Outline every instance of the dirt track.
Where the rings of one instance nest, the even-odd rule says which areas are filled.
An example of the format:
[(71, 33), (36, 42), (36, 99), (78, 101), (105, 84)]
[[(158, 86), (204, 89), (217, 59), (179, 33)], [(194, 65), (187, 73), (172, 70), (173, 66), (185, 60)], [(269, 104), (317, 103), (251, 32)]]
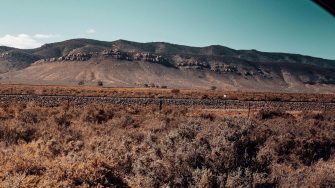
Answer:
[(36, 95), (0, 95), (0, 103), (6, 104), (11, 103), (20, 102), (18, 103), (34, 102), (40, 105), (47, 106), (57, 106), (63, 104), (76, 105), (76, 106), (89, 104), (93, 103), (100, 104), (111, 104), (130, 105), (134, 104), (143, 105), (172, 105), (192, 107), (204, 107), (208, 108), (229, 109), (261, 109), (268, 108), (272, 109), (293, 110), (324, 110), (335, 109), (335, 103), (311, 102), (292, 102), (270, 101), (250, 101), (228, 100), (206, 99), (171, 99), (149, 98), (133, 98), (111, 97), (93, 97), (85, 96), (87, 97), (79, 96), (58, 96)]

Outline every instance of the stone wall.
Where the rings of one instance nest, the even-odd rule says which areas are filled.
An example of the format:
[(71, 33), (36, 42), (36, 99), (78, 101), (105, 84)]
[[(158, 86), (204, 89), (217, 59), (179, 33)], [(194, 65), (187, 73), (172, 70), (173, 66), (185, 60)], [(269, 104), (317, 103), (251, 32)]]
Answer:
[(75, 105), (77, 106), (91, 104), (110, 104), (131, 105), (135, 104), (140, 105), (172, 105), (183, 106), (192, 107), (190, 106), (199, 107), (213, 108), (224, 109), (249, 109), (249, 108), (254, 110), (259, 109), (274, 109), (291, 110), (295, 110), (299, 111), (304, 110), (308, 111), (315, 110), (335, 109), (335, 103), (309, 102), (292, 102), (270, 101), (249, 101), (227, 100), (198, 99), (171, 99), (149, 98), (133, 98), (111, 97), (93, 97), (71, 96), (52, 96), (30, 95), (0, 95), (0, 103), (7, 104), (15, 103), (19, 103), (34, 102), (40, 105), (47, 106), (57, 106), (63, 104)]

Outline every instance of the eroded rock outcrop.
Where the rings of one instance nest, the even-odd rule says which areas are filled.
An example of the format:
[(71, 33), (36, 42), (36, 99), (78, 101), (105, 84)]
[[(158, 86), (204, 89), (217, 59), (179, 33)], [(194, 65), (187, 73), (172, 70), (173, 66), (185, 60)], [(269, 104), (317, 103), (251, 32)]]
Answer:
[(5, 58), (10, 56), (10, 53), (8, 52), (3, 52), (5, 53), (1, 53), (0, 56), (1, 58)]
[(61, 59), (68, 61), (85, 61), (89, 60), (92, 56), (92, 54), (86, 53), (78, 53), (76, 54), (70, 54), (64, 57), (61, 57)]
[(182, 68), (183, 69), (188, 69), (205, 70), (212, 71), (220, 74), (223, 73), (233, 73), (240, 74), (237, 66), (223, 63), (216, 63), (204, 61), (200, 61), (192, 59), (187, 59), (185, 60), (184, 60), (177, 62), (178, 67)]
[(35, 62), (35, 64), (48, 62), (67, 61), (87, 61), (91, 59), (93, 57), (98, 57), (111, 58), (119, 60), (134, 61), (144, 61), (161, 64), (167, 65), (169, 64), (169, 60), (160, 55), (153, 54), (149, 53), (132, 52), (123, 52), (117, 49), (106, 49), (98, 53), (75, 53), (60, 57), (55, 57), (47, 59), (42, 59)]
[(86, 53), (77, 53), (75, 54), (70, 54), (65, 56), (57, 57), (42, 59), (39, 60), (34, 63), (35, 64), (51, 62), (55, 62), (68, 61), (86, 61), (92, 58), (92, 54)]

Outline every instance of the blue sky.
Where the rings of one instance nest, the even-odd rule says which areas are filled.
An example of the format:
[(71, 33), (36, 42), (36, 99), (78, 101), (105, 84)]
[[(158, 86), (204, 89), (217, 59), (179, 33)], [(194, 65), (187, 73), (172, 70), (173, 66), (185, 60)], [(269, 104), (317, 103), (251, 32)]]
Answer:
[(0, 45), (12, 46), (22, 48), (30, 48), (37, 47), (43, 44), (75, 38), (89, 38), (110, 41), (121, 39), (143, 42), (161, 41), (194, 46), (204, 46), (214, 44), (218, 44), (237, 49), (255, 49), (263, 51), (269, 51), (297, 53), (326, 58), (335, 59), (335, 18), (309, 0), (0, 0), (0, 16), (1, 20), (0, 29)]

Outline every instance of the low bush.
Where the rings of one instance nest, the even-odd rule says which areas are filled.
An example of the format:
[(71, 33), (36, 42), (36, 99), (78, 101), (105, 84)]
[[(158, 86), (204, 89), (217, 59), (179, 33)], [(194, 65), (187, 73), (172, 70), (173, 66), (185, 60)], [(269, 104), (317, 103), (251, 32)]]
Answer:
[(28, 126), (22, 126), (24, 125), (16, 126), (8, 126), (1, 125), (0, 130), (0, 141), (2, 141), (6, 143), (8, 145), (16, 144), (20, 141), (26, 142), (30, 142), (34, 139), (36, 138), (36, 129)]
[(98, 86), (102, 87), (103, 86), (103, 82), (102, 81), (98, 81), (97, 83), (97, 87)]
[(89, 123), (101, 124), (106, 122), (111, 119), (112, 119), (113, 115), (113, 113), (111, 111), (95, 107), (93, 108), (88, 108), (84, 115), (84, 121), (88, 122)]
[(86, 83), (82, 80), (78, 82), (78, 86), (79, 84), (80, 86), (85, 84)]
[(180, 93), (180, 90), (178, 89), (173, 89), (172, 88), (171, 93), (176, 94)]
[(231, 117), (218, 115), (203, 111), (195, 111), (191, 108), (169, 106), (165, 106), (160, 109), (155, 105), (151, 106), (99, 105), (73, 106), (43, 107), (32, 104), (3, 107), (2, 115), (12, 117), (0, 119), (0, 187), (149, 187), (312, 187), (332, 187), (334, 183), (335, 145), (334, 112), (312, 113), (296, 118), (284, 112), (276, 111), (262, 111), (255, 118)]
[(260, 110), (257, 114), (256, 117), (260, 119), (271, 119), (276, 117), (280, 117), (285, 118), (291, 117), (293, 116), (289, 114), (280, 110), (265, 110), (264, 109)]

